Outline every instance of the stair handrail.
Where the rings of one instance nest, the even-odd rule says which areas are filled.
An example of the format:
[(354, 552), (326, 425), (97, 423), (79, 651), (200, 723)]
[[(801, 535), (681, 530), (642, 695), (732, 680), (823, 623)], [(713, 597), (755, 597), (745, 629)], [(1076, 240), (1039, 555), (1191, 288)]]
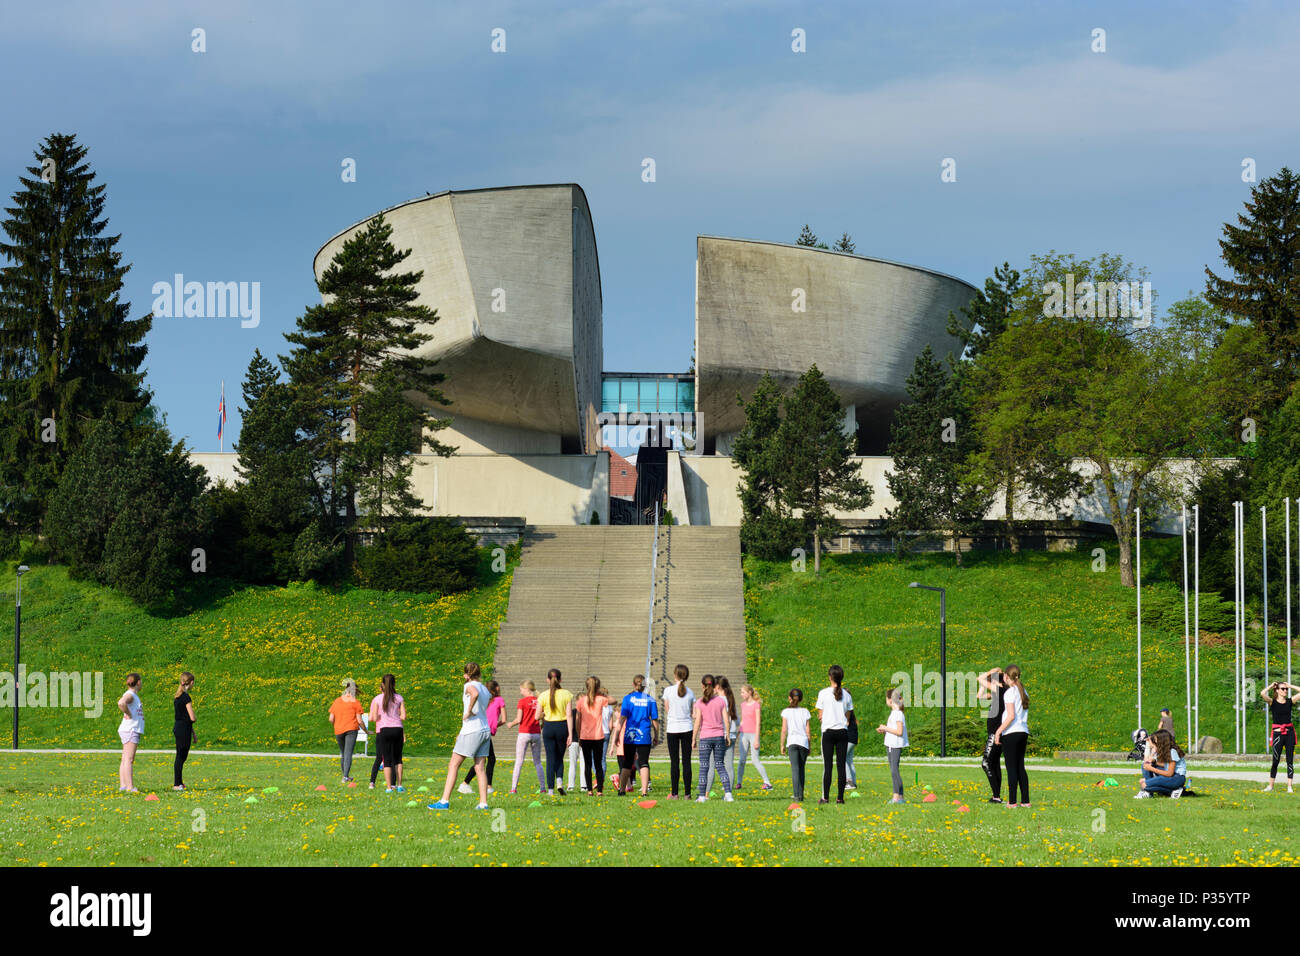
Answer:
[(659, 505), (656, 500), (655, 506), (654, 535), (652, 541), (652, 559), (651, 564), (647, 635), (646, 661), (644, 673), (649, 691), (653, 695), (655, 690), (650, 668), (651, 666), (655, 597), (659, 524)]

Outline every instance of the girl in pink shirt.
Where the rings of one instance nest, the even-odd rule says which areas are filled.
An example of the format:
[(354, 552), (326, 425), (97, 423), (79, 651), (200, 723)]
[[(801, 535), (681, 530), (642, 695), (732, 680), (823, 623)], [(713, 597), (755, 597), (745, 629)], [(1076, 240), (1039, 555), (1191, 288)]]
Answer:
[(739, 754), (739, 764), (736, 772), (735, 791), (741, 790), (747, 756), (752, 755), (752, 762), (763, 781), (762, 790), (767, 791), (772, 789), (769, 777), (759, 758), (759, 748), (761, 729), (761, 710), (762, 702), (751, 685), (746, 684), (741, 687), (742, 702), (741, 706), (740, 731), (737, 747)]
[(713, 768), (724, 784), (724, 802), (734, 802), (730, 778), (725, 765), (725, 753), (728, 739), (729, 717), (726, 697), (718, 692), (713, 675), (705, 675), (702, 679), (702, 694), (696, 705), (694, 717), (693, 747), (698, 745), (700, 766), (697, 802), (707, 802), (707, 784), (711, 761)]

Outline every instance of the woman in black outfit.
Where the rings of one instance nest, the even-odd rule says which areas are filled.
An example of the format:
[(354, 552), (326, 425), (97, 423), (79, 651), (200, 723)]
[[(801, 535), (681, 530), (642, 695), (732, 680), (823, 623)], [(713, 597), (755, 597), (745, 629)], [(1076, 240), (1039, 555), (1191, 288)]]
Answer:
[(1270, 746), (1273, 757), (1269, 780), (1264, 792), (1269, 792), (1273, 789), (1280, 760), (1284, 749), (1286, 756), (1288, 793), (1293, 793), (1294, 757), (1296, 734), (1292, 720), (1293, 696), (1300, 688), (1288, 683), (1278, 681), (1270, 684), (1263, 692), (1263, 696), (1269, 703), (1270, 725)]
[(191, 672), (183, 672), (173, 701), (174, 711), (173, 733), (176, 745), (176, 754), (174, 762), (174, 790), (181, 791), (187, 789), (183, 782), (183, 767), (194, 740), (195, 709), (189, 691), (194, 687), (195, 679)]

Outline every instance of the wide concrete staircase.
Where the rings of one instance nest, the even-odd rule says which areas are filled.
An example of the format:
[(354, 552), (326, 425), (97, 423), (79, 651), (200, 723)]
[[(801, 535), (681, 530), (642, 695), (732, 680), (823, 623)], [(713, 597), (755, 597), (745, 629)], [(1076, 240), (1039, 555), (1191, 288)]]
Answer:
[[(518, 683), (531, 678), (542, 693), (550, 667), (561, 669), (565, 687), (578, 694), (589, 674), (598, 675), (611, 695), (619, 697), (631, 690), (631, 677), (646, 673), (647, 630), (653, 634), (649, 678), (661, 689), (665, 673), (670, 684), (676, 663), (689, 666), (693, 688), (703, 673), (726, 674), (737, 691), (744, 679), (745, 649), (742, 582), (737, 528), (660, 527), (657, 543), (653, 620), (650, 606), (653, 526), (535, 526), (526, 533), (521, 561), (514, 574), (506, 620), (500, 625), (493, 674), (507, 700), (507, 714), (513, 719)], [(494, 742), (499, 759), (513, 756), (515, 732), (501, 730)]]

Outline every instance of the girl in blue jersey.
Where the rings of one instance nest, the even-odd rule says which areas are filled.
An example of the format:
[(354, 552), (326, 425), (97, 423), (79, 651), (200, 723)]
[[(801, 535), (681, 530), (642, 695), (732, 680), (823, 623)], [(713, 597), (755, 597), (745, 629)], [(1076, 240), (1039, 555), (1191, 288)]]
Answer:
[(630, 788), (633, 769), (639, 770), (642, 797), (648, 795), (650, 779), (649, 758), (651, 746), (657, 744), (659, 732), (657, 704), (653, 698), (644, 692), (645, 680), (643, 674), (633, 677), (633, 691), (624, 697), (616, 721), (615, 734), (622, 734), (625, 754), (624, 768), (620, 773), (620, 790), (625, 792)]

